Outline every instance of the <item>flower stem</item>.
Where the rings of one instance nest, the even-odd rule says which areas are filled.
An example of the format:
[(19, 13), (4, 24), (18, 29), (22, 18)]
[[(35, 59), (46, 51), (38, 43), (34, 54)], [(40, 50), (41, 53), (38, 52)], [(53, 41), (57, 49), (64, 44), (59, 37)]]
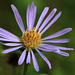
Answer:
[[(26, 75), (28, 67), (28, 64), (26, 64), (26, 60), (25, 58), (24, 65), (24, 70), (23, 75)], [(27, 57), (28, 52), (26, 55), (26, 59)]]
[(25, 61), (24, 63), (24, 71), (23, 75), (26, 75), (28, 67), (28, 63), (27, 65)]

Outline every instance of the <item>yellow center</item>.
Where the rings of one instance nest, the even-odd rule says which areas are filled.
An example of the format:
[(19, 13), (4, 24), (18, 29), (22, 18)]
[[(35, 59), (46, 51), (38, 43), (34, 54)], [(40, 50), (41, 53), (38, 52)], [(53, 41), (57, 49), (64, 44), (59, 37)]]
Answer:
[(36, 32), (35, 33), (35, 28), (33, 28), (33, 31), (31, 28), (29, 32), (27, 29), (25, 33), (23, 33), (22, 38), (23, 41), (25, 46), (28, 47), (32, 47), (36, 48), (41, 42), (41, 37), (40, 33)]

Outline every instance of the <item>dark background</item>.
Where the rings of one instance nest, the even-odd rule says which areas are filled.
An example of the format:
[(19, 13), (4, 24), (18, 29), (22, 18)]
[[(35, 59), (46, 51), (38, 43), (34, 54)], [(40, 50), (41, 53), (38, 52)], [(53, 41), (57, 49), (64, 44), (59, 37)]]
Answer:
[[(24, 24), (26, 28), (26, 11), (28, 4), (30, 4), (34, 1), (36, 6), (37, 6), (37, 15), (35, 24), (35, 26), (37, 22), (42, 11), (43, 11), (44, 7), (50, 7), (49, 13), (53, 8), (57, 8), (58, 9), (57, 14), (60, 11), (62, 11), (62, 15), (61, 16), (58, 20), (58, 21), (53, 24), (46, 32), (45, 34), (44, 32), (44, 36), (46, 36), (62, 29), (70, 27), (74, 29), (73, 30), (65, 35), (64, 35), (58, 38), (67, 38), (71, 39), (71, 42), (70, 42), (66, 44), (56, 44), (54, 45), (59, 45), (67, 47), (71, 47), (75, 48), (75, 0), (4, 0), (0, 0), (0, 27), (1, 27), (7, 30), (20, 37), (22, 33), (21, 32), (17, 24), (13, 13), (11, 9), (11, 4), (14, 4), (18, 9), (24, 23)], [(50, 70), (44, 60), (37, 54), (35, 55), (39, 65), (40, 69), (41, 70), (37, 73), (34, 69), (32, 62), (31, 61), (31, 66), (28, 67), (27, 75), (47, 75), (45, 74), (50, 75), (75, 75), (75, 51), (67, 51), (70, 55), (69, 57), (65, 57), (51, 52), (52, 53), (43, 52), (44, 55), (48, 58), (52, 65), (52, 69)], [(8, 61), (8, 57), (9, 57), (7, 54), (5, 55), (1, 53), (4, 49), (9, 48), (1, 45), (0, 46), (0, 75), (13, 75), (13, 67), (10, 65), (9, 65), (7, 61)], [(17, 66), (16, 69), (16, 75), (22, 75), (22, 73), (23, 65), (19, 66)]]

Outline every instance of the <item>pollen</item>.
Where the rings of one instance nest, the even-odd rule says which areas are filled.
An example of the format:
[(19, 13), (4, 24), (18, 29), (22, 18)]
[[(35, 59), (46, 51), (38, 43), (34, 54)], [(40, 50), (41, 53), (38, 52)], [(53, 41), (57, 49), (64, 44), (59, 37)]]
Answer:
[(27, 47), (34, 47), (34, 48), (38, 46), (41, 42), (41, 37), (40, 33), (36, 32), (35, 29), (36, 28), (30, 29), (30, 31), (28, 31), (28, 28), (24, 34), (23, 32), (22, 39), (23, 43), (24, 41), (24, 46)]

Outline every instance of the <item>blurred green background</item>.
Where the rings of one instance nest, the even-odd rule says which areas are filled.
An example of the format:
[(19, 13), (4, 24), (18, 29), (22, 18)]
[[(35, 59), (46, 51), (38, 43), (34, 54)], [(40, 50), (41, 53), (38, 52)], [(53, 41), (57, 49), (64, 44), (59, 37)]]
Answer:
[[(58, 21), (53, 24), (46, 32), (45, 34), (44, 32), (44, 36), (46, 36), (62, 29), (70, 27), (74, 29), (73, 30), (65, 35), (64, 35), (58, 38), (70, 38), (71, 40), (72, 41), (66, 44), (56, 44), (54, 45), (59, 45), (67, 47), (71, 47), (75, 48), (75, 0), (4, 0), (0, 0), (0, 27), (1, 27), (7, 30), (20, 37), (21, 37), (21, 32), (17, 24), (13, 13), (10, 6), (12, 5), (10, 4), (14, 4), (18, 9), (24, 23), (24, 24), (26, 28), (26, 11), (28, 4), (30, 4), (34, 1), (36, 6), (37, 6), (37, 15), (35, 24), (35, 26), (37, 22), (42, 11), (43, 11), (44, 7), (50, 7), (49, 13), (53, 8), (57, 8), (58, 9), (57, 14), (60, 11), (62, 11), (62, 15), (61, 16), (58, 20)], [(31, 61), (31, 66), (28, 67), (27, 75), (75, 75), (75, 51), (67, 51), (70, 55), (69, 57), (65, 57), (51, 52), (52, 53), (43, 52), (44, 55), (48, 58), (52, 65), (52, 69), (50, 70), (45, 62), (39, 55), (39, 54), (36, 53), (35, 55), (39, 65), (40, 69), (40, 71), (38, 72), (36, 72), (33, 66), (33, 64)], [(5, 49), (8, 48), (8, 47), (0, 45), (0, 75), (13, 75), (13, 68), (12, 66), (8, 64), (8, 56), (10, 55), (5, 54), (4, 56), (1, 52)], [(22, 71), (23, 65), (19, 66), (17, 66), (16, 69), (16, 75), (21, 75), (22, 73)]]

